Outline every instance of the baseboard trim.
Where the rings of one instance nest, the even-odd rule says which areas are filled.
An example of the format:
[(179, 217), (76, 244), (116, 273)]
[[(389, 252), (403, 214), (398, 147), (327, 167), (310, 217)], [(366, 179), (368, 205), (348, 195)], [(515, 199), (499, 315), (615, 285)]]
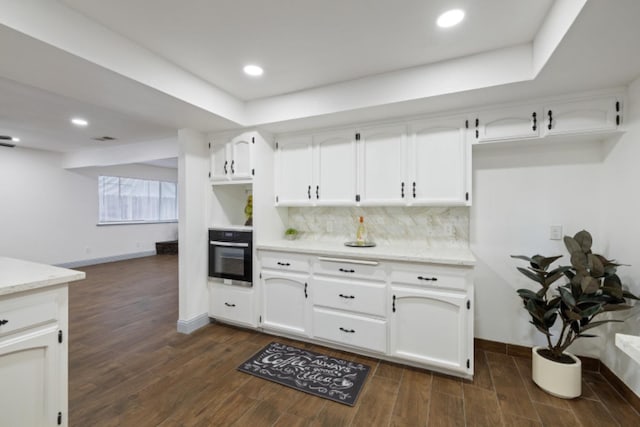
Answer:
[(603, 363), (601, 363), (600, 373), (627, 402), (640, 414), (640, 397), (632, 390), (608, 367)]
[(211, 323), (207, 312), (187, 320), (183, 320), (179, 319), (177, 322), (177, 332), (185, 334), (190, 334), (203, 327)]
[(66, 268), (74, 268), (100, 264), (112, 262), (132, 259), (145, 257), (157, 255), (155, 250), (153, 250), (140, 252), (118, 255), (113, 256), (82, 260), (70, 262), (66, 263), (56, 264), (56, 266)]
[[(640, 397), (630, 388), (610, 369), (598, 359), (584, 356), (578, 356), (582, 362), (584, 370), (599, 372), (636, 411), (640, 413)], [(531, 347), (522, 346), (493, 341), (475, 338), (474, 343), (475, 349), (497, 353), (505, 354), (510, 356), (531, 358)]]

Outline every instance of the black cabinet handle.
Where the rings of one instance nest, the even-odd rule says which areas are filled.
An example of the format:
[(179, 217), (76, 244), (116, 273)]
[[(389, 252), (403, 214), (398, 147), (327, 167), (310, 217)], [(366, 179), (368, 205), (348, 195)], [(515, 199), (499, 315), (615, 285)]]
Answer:
[(347, 333), (355, 333), (355, 330), (351, 329), (346, 329), (342, 327), (339, 327), (340, 330)]
[(277, 262), (277, 265), (284, 266), (290, 266), (290, 263)]
[(397, 296), (393, 295), (392, 302), (392, 310), (395, 314), (396, 310), (396, 297)]
[(317, 185), (316, 188), (316, 199), (319, 199), (319, 185)]
[(228, 307), (234, 307), (237, 305), (225, 302), (225, 305)]
[(354, 299), (355, 297), (356, 296), (350, 295), (339, 294), (339, 297), (346, 299)]
[(10, 321), (6, 319), (2, 319), (1, 321), (0, 319), (0, 326), (7, 324)]
[(403, 181), (401, 184), (401, 197), (404, 198), (405, 196), (404, 190), (405, 184)]
[(232, 160), (231, 165), (231, 173), (233, 174), (235, 173), (234, 168), (234, 162), (236, 161)]
[(417, 278), (418, 280), (431, 281), (436, 281), (439, 280), (435, 277), (428, 277), (418, 276)]
[(356, 271), (352, 269), (346, 270), (348, 269), (339, 268), (339, 271), (346, 273), (353, 273)]
[(534, 112), (532, 114), (532, 120), (533, 124), (532, 126), (532, 130), (535, 131), (537, 130), (537, 114), (538, 113)]
[(305, 282), (304, 291), (305, 299), (309, 298), (308, 297), (307, 289), (308, 287), (308, 283)]
[(413, 198), (416, 198), (416, 182), (414, 181), (412, 186), (413, 188)]
[(308, 188), (308, 199), (311, 199), (311, 185), (309, 185)]
[(552, 110), (549, 110), (548, 113), (549, 122), (548, 125), (548, 129), (551, 130), (552, 128), (553, 118), (552, 114)]
[(225, 176), (228, 172), (227, 169), (228, 161), (225, 161), (224, 166), (224, 170)]

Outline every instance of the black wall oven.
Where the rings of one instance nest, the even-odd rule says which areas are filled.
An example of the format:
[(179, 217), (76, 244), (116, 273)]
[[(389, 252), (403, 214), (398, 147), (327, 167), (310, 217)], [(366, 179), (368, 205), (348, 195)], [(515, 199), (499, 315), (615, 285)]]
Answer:
[(219, 228), (214, 229), (209, 229), (209, 277), (227, 279), (243, 282), (242, 285), (251, 285), (252, 281), (252, 230), (238, 230)]

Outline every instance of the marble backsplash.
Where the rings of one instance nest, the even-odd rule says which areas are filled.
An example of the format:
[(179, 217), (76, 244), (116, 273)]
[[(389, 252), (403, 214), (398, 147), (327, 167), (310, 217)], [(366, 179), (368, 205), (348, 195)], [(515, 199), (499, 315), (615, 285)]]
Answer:
[(413, 243), (422, 246), (435, 247), (469, 247), (469, 207), (319, 207), (288, 208), (289, 227), (297, 229), (301, 233), (300, 238), (312, 240), (343, 241), (354, 240), (359, 217), (363, 216), (370, 240), (383, 244)]

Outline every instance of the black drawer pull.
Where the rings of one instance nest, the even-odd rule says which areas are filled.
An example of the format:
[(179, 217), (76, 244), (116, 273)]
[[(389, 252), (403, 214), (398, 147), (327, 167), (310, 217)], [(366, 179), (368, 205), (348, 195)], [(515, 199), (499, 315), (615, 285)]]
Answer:
[(225, 161), (224, 166), (224, 170), (225, 176), (228, 172), (227, 169), (228, 161)]
[(0, 321), (0, 326), (7, 324), (9, 321), (10, 320), (3, 319), (1, 320)]
[(428, 277), (418, 276), (417, 278), (418, 280), (431, 281), (436, 281), (439, 280), (435, 277)]
[(277, 262), (277, 265), (284, 266), (290, 266), (290, 263)]
[(347, 270), (348, 269), (339, 268), (339, 271), (346, 273), (355, 273), (355, 270), (351, 269)]
[(340, 330), (347, 333), (355, 333), (355, 330), (351, 329), (346, 329), (342, 327), (339, 327)]
[(234, 174), (235, 174), (234, 165), (235, 161), (233, 159), (230, 166), (231, 170), (231, 173)]
[(355, 297), (356, 296), (350, 295), (339, 294), (339, 297), (346, 299), (354, 299)]
[(228, 307), (234, 307), (237, 305), (233, 304), (232, 304), (225, 302), (225, 305)]

